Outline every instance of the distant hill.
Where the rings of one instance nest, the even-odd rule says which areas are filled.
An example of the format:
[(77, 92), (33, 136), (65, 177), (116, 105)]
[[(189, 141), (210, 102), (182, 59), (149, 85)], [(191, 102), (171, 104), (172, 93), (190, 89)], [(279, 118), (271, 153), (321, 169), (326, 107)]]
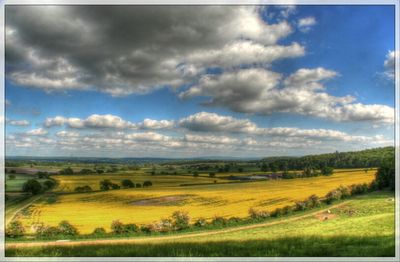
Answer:
[(284, 166), (290, 169), (301, 169), (306, 166), (310, 166), (318, 168), (325, 166), (330, 166), (336, 168), (351, 168), (374, 167), (379, 166), (383, 159), (394, 158), (395, 152), (394, 147), (381, 147), (383, 148), (365, 149), (367, 150), (344, 152), (338, 152), (315, 155), (310, 155), (299, 157), (268, 157), (261, 160), (261, 162), (270, 166), (274, 166), (279, 169), (282, 170)]

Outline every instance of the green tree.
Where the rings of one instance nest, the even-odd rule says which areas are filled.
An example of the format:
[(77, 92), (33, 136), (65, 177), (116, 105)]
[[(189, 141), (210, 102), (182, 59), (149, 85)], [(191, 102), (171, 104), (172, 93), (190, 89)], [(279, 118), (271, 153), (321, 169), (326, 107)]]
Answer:
[(9, 223), (6, 228), (6, 236), (9, 237), (13, 238), (22, 236), (25, 232), (25, 230), (21, 222), (19, 221), (13, 221)]
[(388, 159), (382, 163), (377, 172), (375, 176), (376, 183), (378, 188), (381, 189), (385, 188), (389, 188), (392, 190), (396, 189), (395, 188), (395, 163), (394, 158), (392, 159)]
[(40, 193), (42, 189), (42, 185), (36, 180), (34, 179), (29, 179), (28, 181), (24, 183), (22, 189), (24, 192), (28, 192), (33, 194), (35, 195)]
[(132, 188), (136, 185), (129, 179), (125, 179), (121, 181), (121, 184), (123, 188)]

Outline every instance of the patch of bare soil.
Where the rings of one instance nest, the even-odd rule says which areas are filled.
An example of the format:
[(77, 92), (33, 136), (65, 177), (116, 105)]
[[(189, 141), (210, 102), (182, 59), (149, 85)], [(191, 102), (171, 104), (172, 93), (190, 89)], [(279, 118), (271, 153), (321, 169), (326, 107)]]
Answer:
[(187, 194), (188, 195), (175, 195), (152, 198), (137, 200), (130, 203), (131, 205), (142, 206), (164, 206), (179, 205), (183, 205), (189, 199), (195, 195), (191, 195)]
[(326, 211), (315, 214), (315, 218), (316, 218), (321, 221), (331, 220), (332, 219), (336, 218), (337, 215), (331, 213), (330, 210), (326, 210)]

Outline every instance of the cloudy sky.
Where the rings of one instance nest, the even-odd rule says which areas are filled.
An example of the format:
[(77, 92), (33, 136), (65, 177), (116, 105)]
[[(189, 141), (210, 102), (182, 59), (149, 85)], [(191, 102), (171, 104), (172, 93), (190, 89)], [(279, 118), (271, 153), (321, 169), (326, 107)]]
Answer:
[(20, 155), (43, 156), (168, 157), (224, 156), (255, 157), (278, 155), (300, 155), (326, 152), (354, 150), (393, 145), (394, 119), (394, 8), (390, 6), (197, 6), (125, 6), (121, 7), (103, 6), (6, 6), (6, 155), (11, 156)]

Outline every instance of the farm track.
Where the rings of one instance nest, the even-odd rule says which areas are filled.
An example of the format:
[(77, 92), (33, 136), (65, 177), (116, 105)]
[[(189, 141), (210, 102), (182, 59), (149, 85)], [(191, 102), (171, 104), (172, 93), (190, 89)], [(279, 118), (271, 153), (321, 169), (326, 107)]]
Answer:
[(287, 223), (307, 218), (326, 211), (330, 209), (337, 208), (347, 204), (350, 201), (344, 201), (344, 202), (310, 213), (296, 217), (291, 218), (284, 220), (275, 221), (249, 225), (241, 226), (219, 230), (215, 230), (204, 232), (183, 234), (179, 235), (166, 236), (152, 237), (138, 237), (132, 238), (110, 239), (82, 240), (63, 241), (59, 242), (54, 241), (38, 242), (30, 242), (10, 243), (6, 243), (6, 248), (15, 248), (36, 247), (59, 246), (79, 246), (86, 245), (84, 246), (99, 245), (122, 244), (128, 244), (143, 243), (155, 241), (172, 240), (177, 240), (182, 239), (208, 236), (222, 234), (244, 230)]
[[(17, 209), (14, 211), (12, 211), (12, 214), (6, 214), (6, 219), (5, 224), (8, 225), (15, 217), (19, 212), (28, 207), (38, 200), (44, 196), (42, 195), (37, 195), (39, 196), (35, 196), (29, 199), (30, 201)], [(8, 215), (8, 219), (7, 217)]]

